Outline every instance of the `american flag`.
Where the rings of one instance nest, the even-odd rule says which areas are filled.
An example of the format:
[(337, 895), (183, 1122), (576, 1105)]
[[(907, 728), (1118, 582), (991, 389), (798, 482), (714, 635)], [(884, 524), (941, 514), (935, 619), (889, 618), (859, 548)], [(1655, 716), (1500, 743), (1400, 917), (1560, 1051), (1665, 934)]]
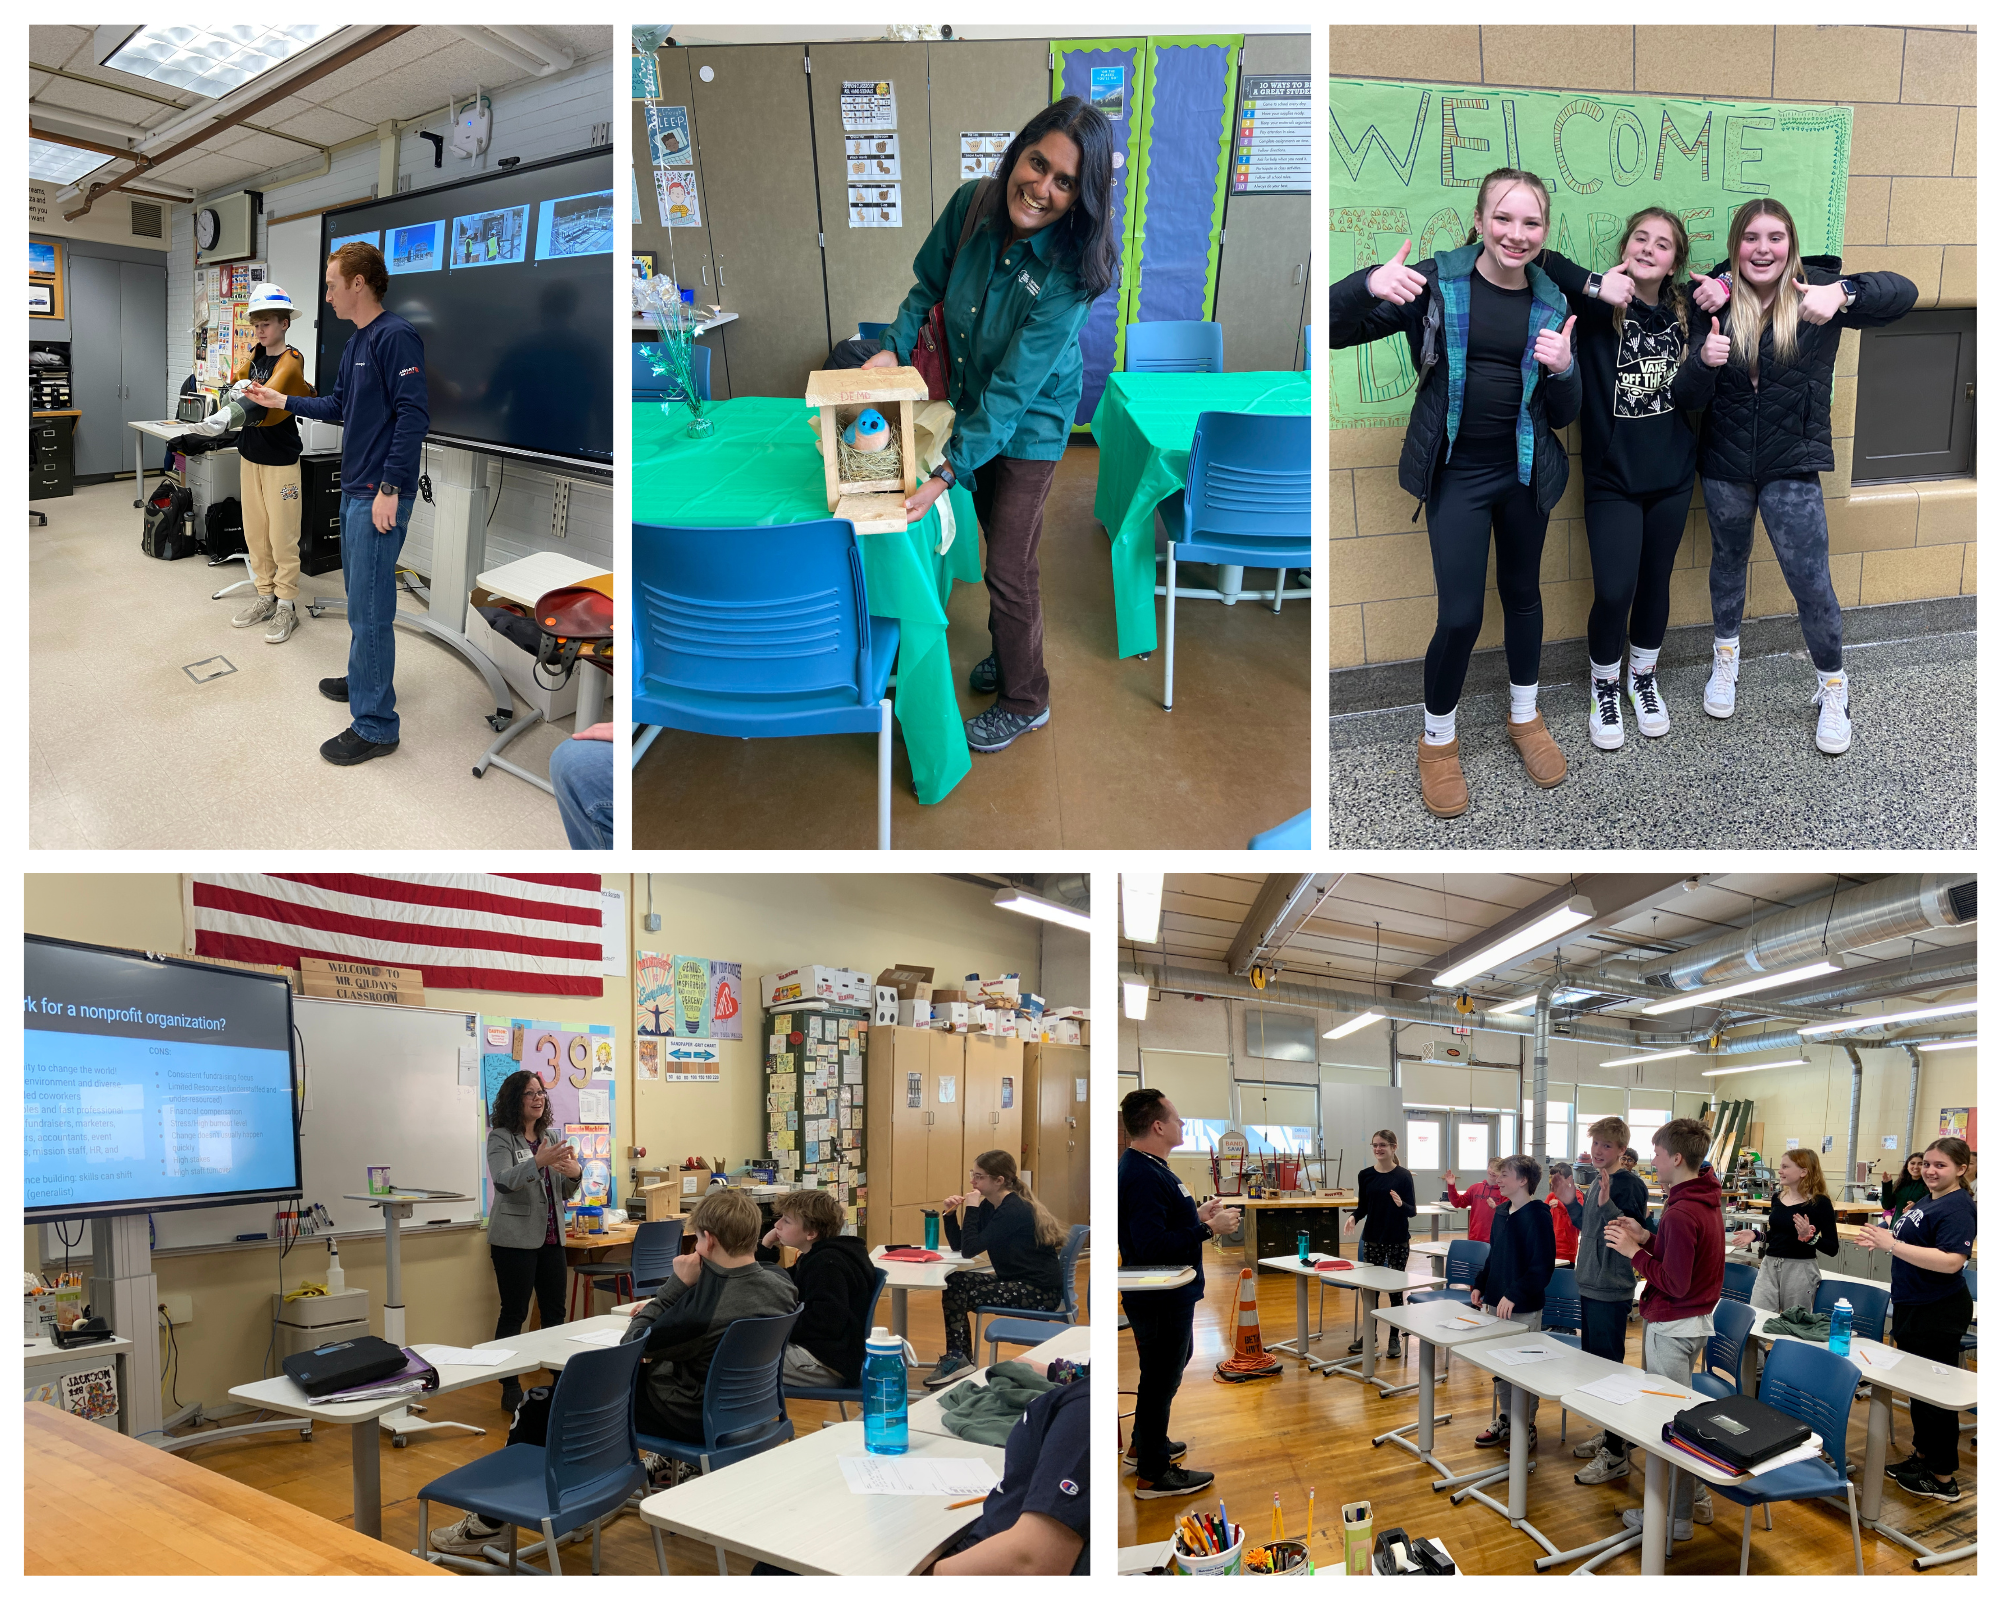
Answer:
[(289, 873), (189, 875), (187, 912), (196, 954), (297, 968), (301, 957), (378, 963), (420, 969), (426, 987), (594, 997), (603, 995), (601, 879), (587, 874), (431, 874)]

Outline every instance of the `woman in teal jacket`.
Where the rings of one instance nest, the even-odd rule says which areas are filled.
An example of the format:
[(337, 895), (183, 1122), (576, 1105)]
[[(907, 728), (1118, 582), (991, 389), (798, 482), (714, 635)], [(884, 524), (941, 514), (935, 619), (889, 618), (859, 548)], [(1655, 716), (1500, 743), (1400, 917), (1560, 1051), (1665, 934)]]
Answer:
[[(1052, 103), (1013, 138), (993, 179), (963, 183), (932, 228), (913, 262), (916, 280), (868, 366), (909, 365), (932, 307), (942, 303), (948, 400), (958, 414), (943, 462), (905, 503), (913, 520), (957, 482), (968, 487), (987, 540), (986, 575), (993, 652), (972, 671), (974, 693), (998, 692), (994, 705), (965, 723), (971, 749), (993, 753), (1049, 720), (1038, 561), (1043, 509), (1081, 398), (1082, 362), (1078, 339), (1093, 300), (1116, 282), (1119, 266), (1111, 224), (1111, 130), (1103, 115), (1074, 96)], [(966, 224), (975, 204), (981, 208), (968, 234)]]

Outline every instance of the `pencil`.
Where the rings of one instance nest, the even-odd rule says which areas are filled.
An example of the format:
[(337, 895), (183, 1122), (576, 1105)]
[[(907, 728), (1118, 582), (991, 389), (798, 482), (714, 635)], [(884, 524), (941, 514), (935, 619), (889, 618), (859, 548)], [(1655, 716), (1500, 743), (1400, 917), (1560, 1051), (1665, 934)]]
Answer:
[(958, 1509), (982, 1503), (986, 1496), (983, 1495), (953, 1502), (946, 1509)]
[(1283, 1540), (1282, 1509), (1278, 1492), (1274, 1491), (1273, 1502), (1274, 1540)]
[(1306, 1529), (1306, 1541), (1309, 1545), (1311, 1539), (1314, 1514), (1315, 1496), (1316, 1491), (1309, 1485), (1308, 1498), (1308, 1515)]
[(1641, 1393), (1670, 1398), (1688, 1398), (1677, 1392), (1644, 1390), (1642, 1388)]

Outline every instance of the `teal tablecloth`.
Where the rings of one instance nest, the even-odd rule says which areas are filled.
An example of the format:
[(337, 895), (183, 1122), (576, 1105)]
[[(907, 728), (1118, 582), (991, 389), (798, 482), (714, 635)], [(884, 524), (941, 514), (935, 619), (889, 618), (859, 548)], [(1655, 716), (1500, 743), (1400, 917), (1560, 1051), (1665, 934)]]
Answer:
[[(633, 516), (636, 524), (731, 527), (770, 526), (818, 520), (827, 517), (823, 460), (803, 399), (740, 397), (707, 406), (715, 432), (700, 441), (685, 437), (686, 409), (676, 404), (668, 416), (656, 402), (633, 406)], [(871, 614), (899, 619), (901, 630), (894, 702), (920, 803), (941, 801), (969, 771), (970, 761), (947, 648), (945, 603), (953, 582), (981, 582), (978, 529), (969, 493), (957, 488), (950, 494), (956, 531), (950, 550), (940, 556), (941, 520), (937, 506), (903, 534), (864, 534), (859, 538)]]
[(1091, 425), (1100, 455), (1094, 515), (1110, 534), (1119, 656), (1128, 657), (1156, 649), (1154, 508), (1185, 486), (1190, 445), (1197, 420), (1204, 410), (1277, 415), (1310, 414), (1310, 376), (1304, 372), (1172, 373), (1120, 373), (1111, 374)]

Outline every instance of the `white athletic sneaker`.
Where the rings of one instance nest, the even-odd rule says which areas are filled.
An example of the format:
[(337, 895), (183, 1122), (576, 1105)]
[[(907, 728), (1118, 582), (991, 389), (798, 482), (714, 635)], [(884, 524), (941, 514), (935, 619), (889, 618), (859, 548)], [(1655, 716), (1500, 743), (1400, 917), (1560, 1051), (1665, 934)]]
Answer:
[(466, 1556), (478, 1556), (485, 1544), (494, 1540), (505, 1530), (504, 1525), (488, 1526), (475, 1514), (469, 1514), (447, 1527), (430, 1529), (429, 1541), (432, 1548), (438, 1551)]
[(1821, 682), (1813, 698), (1820, 708), (1815, 742), (1819, 750), (1830, 755), (1837, 755), (1847, 751), (1851, 743), (1851, 723), (1847, 711), (1848, 691), (1844, 675)]
[(277, 609), (277, 603), (274, 596), (260, 594), (247, 606), (232, 617), (232, 627), (247, 628), (269, 621)]
[(299, 614), (295, 604), (276, 604), (264, 636), (264, 643), (279, 644), (285, 642), (298, 626)]
[[(1629, 1509), (1622, 1512), (1621, 1519), (1625, 1527), (1635, 1532), (1643, 1530), (1643, 1511), (1639, 1509)], [(1687, 1519), (1677, 1519), (1672, 1522), (1672, 1537), (1677, 1541), (1686, 1541), (1692, 1538), (1692, 1521)]]
[(1733, 715), (1738, 671), (1738, 646), (1715, 644), (1712, 673), (1704, 694), (1704, 710), (1710, 715), (1719, 719), (1727, 719)]
[(1614, 680), (1592, 679), (1592, 709), (1590, 719), (1590, 739), (1595, 748), (1613, 750), (1623, 747), (1624, 737), (1618, 683)]
[(1651, 738), (1663, 737), (1670, 729), (1670, 718), (1659, 693), (1655, 671), (1640, 672), (1634, 671), (1631, 677), (1628, 691), (1635, 710), (1635, 719), (1642, 735)]

